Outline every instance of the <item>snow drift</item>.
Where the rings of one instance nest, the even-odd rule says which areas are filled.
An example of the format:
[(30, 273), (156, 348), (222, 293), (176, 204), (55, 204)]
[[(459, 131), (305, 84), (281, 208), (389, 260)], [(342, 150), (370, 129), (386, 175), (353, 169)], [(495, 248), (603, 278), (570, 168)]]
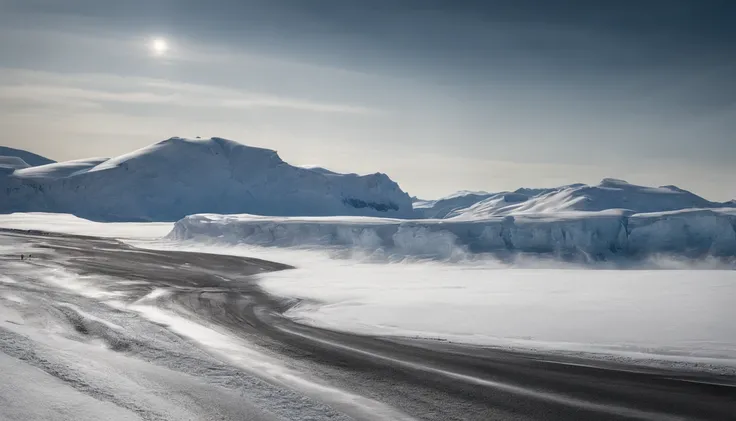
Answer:
[(0, 212), (48, 212), (69, 213), (89, 219), (108, 221), (135, 221), (146, 220), (173, 221), (190, 214), (206, 212), (226, 213), (243, 213), (284, 216), (293, 215), (357, 215), (411, 217), (413, 213), (410, 197), (386, 175), (378, 173), (369, 175), (341, 174), (292, 166), (282, 160), (275, 151), (247, 146), (225, 139), (192, 140), (175, 137), (112, 159), (99, 158), (52, 164), (16, 170), (0, 176)]
[(586, 260), (604, 260), (617, 256), (642, 257), (663, 253), (693, 257), (711, 256), (728, 257), (736, 256), (736, 209), (693, 209), (668, 212), (635, 214), (619, 210), (492, 217), (476, 220), (405, 220), (382, 218), (342, 218), (338, 217), (288, 218), (258, 217), (250, 215), (191, 215), (177, 222), (168, 237), (175, 240), (200, 239), (268, 246), (341, 246), (370, 253), (381, 252), (391, 255), (447, 259), (466, 257), (468, 253), (535, 253), (550, 254), (563, 258), (582, 258)]

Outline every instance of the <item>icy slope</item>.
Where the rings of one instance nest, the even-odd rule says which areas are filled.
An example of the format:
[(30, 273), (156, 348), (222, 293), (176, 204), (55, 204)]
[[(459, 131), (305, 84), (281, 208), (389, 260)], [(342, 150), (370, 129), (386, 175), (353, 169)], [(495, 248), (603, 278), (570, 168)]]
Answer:
[(259, 217), (248, 215), (191, 215), (177, 222), (169, 237), (173, 239), (200, 239), (270, 246), (340, 246), (366, 253), (399, 258), (410, 256), (438, 259), (460, 259), (475, 253), (504, 253), (517, 252), (550, 254), (565, 258), (575, 258), (589, 260), (603, 260), (616, 256), (641, 257), (662, 253), (698, 257), (708, 255), (727, 257), (736, 257), (736, 209), (694, 209), (670, 212), (633, 214), (629, 212), (613, 210), (602, 212), (574, 212), (552, 215), (527, 215), (488, 218), (484, 220), (404, 220), (381, 218), (345, 218), (341, 217), (287, 218)]
[(416, 200), (413, 205), (415, 210), (424, 218), (445, 218), (453, 214), (457, 211), (461, 211), (479, 202), (490, 197), (497, 196), (493, 193), (480, 192), (461, 191), (437, 200)]
[(572, 211), (590, 211), (594, 212), (612, 209), (623, 209), (638, 213), (645, 212), (661, 212), (685, 209), (735, 207), (733, 202), (723, 203), (711, 202), (688, 191), (672, 186), (665, 186), (656, 188), (630, 184), (624, 181), (615, 179), (604, 179), (600, 184), (592, 186), (577, 184), (548, 189), (519, 189), (513, 192), (504, 192), (493, 194), (460, 193), (437, 201), (415, 203), (415, 208), (425, 217), (453, 218), (458, 217), (471, 219), (498, 216), (563, 212)]
[(10, 156), (0, 156), (0, 175), (4, 175), (11, 174), (17, 170), (30, 167), (24, 160), (18, 157)]
[(49, 164), (17, 170), (14, 175), (18, 177), (26, 178), (53, 179), (65, 178), (85, 172), (106, 161), (108, 158), (92, 158), (88, 159), (76, 160)]
[(172, 138), (131, 153), (107, 160), (95, 159), (55, 164), (21, 170), (0, 178), (0, 212), (62, 212), (97, 220), (176, 220), (190, 214), (205, 212), (228, 213), (247, 213), (269, 215), (359, 215), (411, 217), (413, 213), (410, 197), (386, 175), (378, 173), (369, 175), (341, 174), (292, 166), (281, 160), (276, 151), (246, 146), (233, 141), (217, 138), (198, 140)]
[(8, 147), (0, 146), (0, 156), (16, 157), (21, 159), (25, 162), (30, 166), (36, 166), (54, 163), (55, 161), (39, 155), (26, 151)]

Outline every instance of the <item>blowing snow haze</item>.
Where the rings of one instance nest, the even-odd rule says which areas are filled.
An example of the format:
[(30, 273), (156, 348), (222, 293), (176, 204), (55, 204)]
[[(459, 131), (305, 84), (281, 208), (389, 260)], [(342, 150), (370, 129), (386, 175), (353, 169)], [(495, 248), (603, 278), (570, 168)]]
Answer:
[(719, 202), (735, 198), (736, 94), (731, 76), (736, 73), (736, 4), (727, 0), (561, 1), (337, 0), (211, 0), (133, 0), (124, 2), (28, 0), (3, 0), (0, 4), (0, 118), (5, 146), (31, 151), (61, 161), (121, 155), (173, 135), (220, 136), (278, 152), (293, 165), (319, 165), (338, 172), (387, 173), (407, 191), (422, 198), (439, 198), (460, 189), (507, 192), (522, 186), (549, 187), (579, 183), (592, 184), (611, 176), (642, 185), (677, 185)]

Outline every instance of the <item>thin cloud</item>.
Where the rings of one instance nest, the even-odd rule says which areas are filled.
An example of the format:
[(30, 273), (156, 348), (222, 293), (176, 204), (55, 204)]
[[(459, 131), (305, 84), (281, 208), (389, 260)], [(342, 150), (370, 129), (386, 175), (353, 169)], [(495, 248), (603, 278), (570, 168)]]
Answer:
[(305, 112), (351, 114), (367, 114), (377, 112), (367, 107), (345, 104), (324, 102), (231, 89), (208, 85), (180, 83), (160, 79), (138, 78), (125, 78), (103, 74), (69, 75), (31, 71), (26, 74), (21, 70), (13, 69), (1, 69), (0, 73), (8, 76), (6, 84), (0, 84), (0, 100), (37, 104), (52, 104), (69, 103), (84, 107), (96, 107), (106, 103), (117, 103), (147, 105), (163, 105), (185, 107), (196, 107), (242, 109), (262, 108), (295, 110)]

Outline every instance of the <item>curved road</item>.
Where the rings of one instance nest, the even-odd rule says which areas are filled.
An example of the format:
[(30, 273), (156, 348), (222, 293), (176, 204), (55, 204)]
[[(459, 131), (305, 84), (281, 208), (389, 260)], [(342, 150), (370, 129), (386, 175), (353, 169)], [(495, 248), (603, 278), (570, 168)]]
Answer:
[[(34, 247), (35, 259), (54, 260), (69, 270), (83, 275), (96, 274), (142, 281), (125, 286), (131, 300), (146, 296), (155, 288), (170, 292), (156, 299), (156, 305), (185, 313), (211, 324), (296, 367), (301, 373), (338, 389), (382, 403), (412, 418), (431, 420), (457, 420), (652, 419), (736, 420), (736, 379), (729, 376), (629, 366), (547, 354), (518, 352), (432, 341), (391, 339), (341, 333), (298, 324), (281, 315), (296, 302), (267, 295), (258, 285), (255, 275), (267, 271), (290, 269), (286, 265), (254, 259), (199, 253), (140, 250), (113, 240), (3, 229), (2, 235), (15, 237)], [(349, 402), (343, 405), (327, 402), (333, 409), (355, 418), (386, 419), (387, 415), (351, 412)]]

